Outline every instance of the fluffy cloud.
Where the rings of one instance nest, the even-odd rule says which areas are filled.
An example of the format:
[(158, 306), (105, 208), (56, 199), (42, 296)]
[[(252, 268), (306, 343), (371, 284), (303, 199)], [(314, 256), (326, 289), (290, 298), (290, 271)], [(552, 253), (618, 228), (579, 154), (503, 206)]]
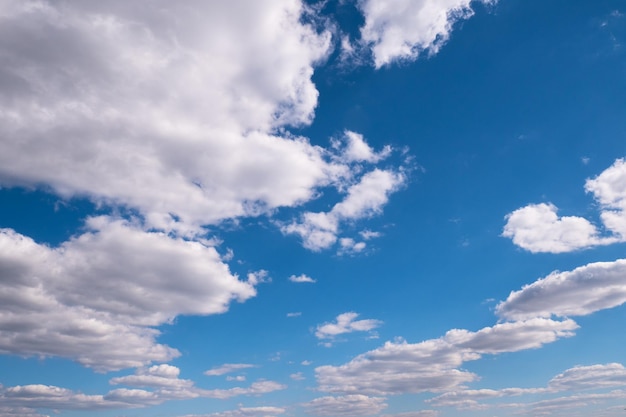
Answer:
[(600, 216), (604, 226), (610, 235), (602, 236), (598, 228), (585, 218), (574, 216), (558, 217), (556, 205), (543, 203), (539, 204), (531, 204), (516, 210), (506, 216), (506, 223), (502, 236), (510, 238), (517, 245), (533, 253), (540, 252), (560, 253), (618, 242), (626, 241), (626, 164), (623, 159), (619, 159), (612, 165), (595, 178), (586, 180), (585, 191), (592, 193), (601, 208)]
[(358, 316), (358, 314), (353, 312), (347, 312), (337, 316), (335, 323), (326, 323), (318, 326), (316, 330), (315, 334), (318, 339), (331, 339), (338, 335), (348, 333), (359, 331), (369, 331), (382, 325), (382, 321), (373, 319), (355, 320)]
[(356, 394), (336, 397), (329, 396), (317, 398), (307, 403), (301, 404), (306, 408), (307, 413), (318, 416), (365, 416), (377, 414), (387, 407), (384, 398), (374, 397), (370, 397)]
[(300, 235), (306, 248), (316, 251), (330, 247), (337, 241), (337, 237), (340, 232), (339, 227), (341, 222), (352, 221), (372, 216), (380, 213), (384, 205), (388, 202), (389, 194), (397, 190), (405, 181), (405, 176), (400, 172), (395, 172), (387, 170), (374, 169), (361, 177), (359, 182), (349, 187), (345, 198), (334, 206), (330, 212), (307, 212), (303, 214), (301, 220), (281, 227), (284, 233)]
[(153, 366), (147, 369), (139, 369), (135, 375), (112, 378), (109, 382), (114, 385), (123, 385), (140, 387), (177, 389), (187, 389), (193, 386), (193, 381), (178, 378), (180, 372), (179, 368), (165, 364)]
[(330, 33), (319, 33), (300, 19), (307, 11), (299, 1), (260, 0), (251, 5), (244, 0), (224, 6), (198, 1), (182, 4), (159, 0), (148, 7), (119, 0), (108, 2), (57, 2), (41, 0), (5, 1), (1, 18), (0, 48), (3, 58), (0, 68), (0, 85), (12, 87), (0, 98), (0, 175), (1, 185), (46, 185), (62, 196), (85, 195), (98, 201), (129, 206), (142, 212), (151, 227), (188, 232), (196, 231), (197, 226), (243, 215), (254, 215), (276, 207), (294, 205), (312, 198), (316, 186), (328, 184), (337, 174), (337, 168), (327, 160), (323, 149), (310, 145), (306, 139), (276, 134), (281, 126), (306, 124), (312, 120), (318, 93), (311, 79), (314, 64), (325, 57), (330, 47)]
[(0, 312), (0, 351), (23, 355), (63, 356), (100, 370), (142, 366), (152, 361), (167, 361), (179, 354), (176, 350), (154, 342), (159, 332), (152, 327), (170, 322), (179, 314), (214, 314), (226, 311), (231, 301), (248, 299), (257, 293), (253, 286), (238, 279), (221, 260), (215, 248), (201, 243), (174, 238), (161, 233), (146, 233), (127, 221), (101, 217), (89, 219), (90, 230), (54, 248), (39, 244), (9, 229), (0, 230), (0, 297), (2, 308)]
[(601, 238), (596, 227), (584, 218), (573, 216), (558, 217), (555, 205), (542, 203), (540, 204), (532, 204), (516, 210), (506, 216), (507, 221), (502, 235), (512, 239), (513, 243), (533, 253), (542, 252), (559, 253), (566, 252), (598, 245), (614, 243), (617, 239), (611, 238)]
[(601, 204), (602, 209), (601, 214), (601, 218), (606, 228), (616, 234), (621, 241), (626, 240), (626, 162), (623, 158), (615, 161), (613, 165), (604, 171), (597, 178), (587, 180), (585, 186), (585, 190), (592, 193), (597, 201)]
[[(357, 3), (365, 18), (365, 24), (361, 31), (362, 41), (372, 49), (375, 67), (379, 68), (398, 60), (415, 60), (422, 52), (436, 53), (449, 38), (454, 24), (458, 21), (470, 17), (473, 13), (469, 0), (364, 0)], [(485, 3), (494, 2), (489, 0), (481, 0)]]
[(197, 414), (191, 415), (186, 415), (181, 417), (273, 417), (284, 413), (287, 411), (284, 408), (268, 406), (264, 406), (262, 407), (241, 407), (236, 410), (232, 410), (215, 413), (198, 415)]
[(570, 320), (558, 321), (537, 318), (532, 320), (510, 323), (503, 323), (474, 332), (456, 329), (449, 331), (443, 337), (409, 345), (406, 341), (387, 342), (381, 347), (358, 356), (346, 364), (339, 366), (322, 366), (315, 369), (320, 391), (350, 393), (361, 393), (371, 395), (393, 395), (406, 393), (435, 392), (450, 390), (477, 379), (475, 374), (458, 368), (465, 362), (478, 359), (484, 354), (495, 354), (539, 347), (552, 342), (559, 338), (572, 336), (577, 324)]
[[(431, 405), (441, 407), (445, 406), (468, 410), (477, 410), (491, 407), (483, 400), (515, 396), (561, 393), (566, 391), (573, 392), (579, 392), (585, 390), (594, 390), (626, 386), (626, 369), (620, 364), (612, 363), (603, 365), (579, 366), (569, 369), (551, 379), (547, 387), (539, 388), (507, 388), (495, 390), (489, 389), (450, 391), (428, 400)], [(569, 397), (564, 397), (536, 402), (530, 405), (534, 408), (558, 404), (562, 401), (567, 402), (574, 398), (580, 399), (588, 395), (576, 395)]]
[(123, 408), (138, 408), (160, 404), (168, 400), (197, 398), (198, 397), (224, 399), (244, 395), (259, 395), (286, 388), (287, 387), (274, 381), (260, 380), (247, 387), (236, 387), (225, 390), (218, 389), (208, 390), (197, 388), (190, 381), (178, 379), (172, 371), (179, 371), (176, 367), (165, 365), (167, 369), (155, 367), (139, 371), (134, 375), (112, 379), (110, 383), (156, 388), (154, 391), (123, 388), (115, 389), (104, 395), (89, 395), (63, 388), (45, 385), (29, 385), (0, 388), (0, 407), (16, 409), (22, 408), (33, 409), (93, 410)]
[(205, 371), (203, 375), (212, 376), (218, 376), (222, 375), (236, 371), (255, 367), (255, 365), (251, 364), (239, 363), (234, 364), (224, 364), (218, 367)]
[(516, 320), (539, 316), (543, 317), (558, 316), (584, 316), (600, 310), (618, 306), (626, 302), (626, 260), (622, 259), (612, 262), (601, 262), (588, 264), (567, 272), (555, 272), (529, 285), (524, 286), (521, 290), (511, 292), (507, 299), (497, 305), (496, 312), (500, 317)]
[(316, 280), (304, 274), (302, 274), (298, 276), (292, 275), (288, 278), (290, 282), (299, 283), (314, 283), (317, 281)]
[(439, 411), (435, 410), (420, 410), (422, 411), (407, 412), (392, 414), (384, 414), (380, 416), (382, 417), (435, 417), (439, 416)]

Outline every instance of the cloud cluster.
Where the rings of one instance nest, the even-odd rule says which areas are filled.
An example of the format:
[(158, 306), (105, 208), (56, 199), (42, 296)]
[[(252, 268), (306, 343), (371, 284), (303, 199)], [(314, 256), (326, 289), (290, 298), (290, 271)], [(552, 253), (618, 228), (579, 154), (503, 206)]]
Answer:
[(377, 414), (387, 407), (384, 398), (376, 397), (369, 397), (365, 395), (355, 394), (335, 397), (330, 396), (317, 398), (309, 402), (303, 404), (308, 413), (313, 415), (326, 417), (339, 416), (367, 416)]
[(500, 317), (517, 320), (533, 317), (549, 317), (553, 315), (561, 317), (572, 316), (584, 316), (600, 310), (611, 308), (626, 303), (626, 260), (621, 259), (611, 262), (601, 262), (588, 264), (577, 268), (571, 271), (555, 272), (530, 284), (525, 286), (520, 290), (511, 292), (507, 299), (497, 305), (496, 312)]
[(546, 387), (538, 388), (505, 388), (496, 390), (490, 389), (450, 391), (428, 400), (431, 405), (439, 407), (453, 407), (464, 410), (478, 410), (494, 407), (485, 401), (492, 399), (526, 395), (549, 394), (559, 394), (565, 392), (573, 392), (577, 394), (569, 396), (558, 396), (554, 398), (533, 402), (526, 404), (502, 403), (494, 406), (497, 407), (503, 407), (529, 409), (536, 413), (560, 406), (567, 408), (574, 406), (582, 407), (595, 400), (614, 398), (624, 398), (624, 391), (614, 391), (607, 393), (579, 394), (581, 391), (592, 390), (598, 390), (626, 386), (626, 370), (621, 364), (615, 363), (584, 366), (578, 366), (569, 369), (551, 379)]
[(8, 229), (0, 230), (0, 351), (22, 355), (57, 356), (67, 357), (99, 370), (107, 370), (141, 366), (153, 361), (164, 362), (180, 354), (176, 350), (155, 342), (159, 332), (153, 327), (169, 322), (181, 314), (207, 315), (225, 312), (232, 300), (243, 301), (255, 295), (256, 291), (253, 286), (238, 279), (221, 260), (216, 248), (197, 242), (174, 238), (162, 233), (146, 233), (129, 222), (106, 217), (99, 217), (88, 220), (89, 230), (56, 248), (51, 248)]
[(347, 312), (337, 316), (335, 323), (326, 323), (317, 326), (315, 334), (318, 339), (332, 339), (339, 335), (349, 333), (360, 331), (370, 331), (382, 325), (382, 321), (373, 319), (354, 320), (360, 315), (358, 313), (352, 312)]
[[(404, 173), (376, 168), (362, 176), (359, 182), (349, 187), (344, 200), (336, 204), (329, 212), (306, 212), (302, 215), (300, 220), (283, 226), (282, 231), (287, 234), (297, 234), (302, 238), (304, 247), (314, 251), (319, 251), (330, 247), (336, 243), (340, 230), (341, 223), (353, 221), (372, 216), (381, 212), (383, 207), (388, 201), (389, 195), (400, 187), (406, 180)], [(357, 244), (351, 239), (341, 244), (343, 250), (347, 246), (354, 249)], [(364, 243), (357, 243), (364, 247)]]
[(510, 213), (506, 216), (506, 223), (502, 235), (512, 239), (513, 243), (533, 253), (541, 252), (558, 253), (569, 252), (601, 245), (606, 245), (626, 241), (626, 162), (622, 159), (618, 159), (612, 165), (595, 178), (586, 180), (585, 190), (593, 195), (600, 207), (600, 217), (605, 229), (610, 233), (604, 236), (599, 229), (587, 219), (575, 216), (568, 216), (558, 217), (556, 205), (543, 203), (527, 205)]
[(307, 124), (312, 120), (318, 93), (311, 79), (314, 64), (324, 58), (330, 49), (330, 33), (319, 33), (300, 19), (307, 9), (298, 1), (260, 0), (251, 5), (241, 0), (226, 7), (200, 1), (182, 4), (159, 0), (148, 6), (117, 0), (110, 2), (57, 2), (42, 0), (10, 1), (2, 8), (0, 41), (0, 85), (8, 87), (0, 100), (0, 184), (6, 185), (46, 185), (62, 196), (84, 195), (103, 202), (131, 207), (142, 213), (150, 227), (183, 232), (195, 231), (197, 226), (243, 215), (254, 215), (277, 207), (294, 205), (312, 198), (315, 187), (331, 182), (339, 169), (327, 160), (323, 149), (310, 145), (306, 139), (276, 133), (282, 126)]
[(215, 413), (198, 415), (199, 414), (180, 416), (183, 417), (274, 417), (285, 413), (286, 409), (280, 407), (266, 406), (260, 407), (241, 407), (235, 410), (224, 411)]
[[(192, 381), (179, 378), (180, 370), (176, 367), (165, 364), (153, 366), (149, 368), (139, 368), (134, 375), (111, 378), (110, 383), (114, 385), (122, 385), (127, 387), (114, 389), (104, 395), (96, 394), (89, 395), (63, 388), (46, 385), (27, 385), (4, 388), (0, 387), (0, 406), (17, 410), (22, 409), (32, 411), (39, 408), (74, 410), (94, 410), (124, 408), (138, 408), (161, 404), (165, 401), (198, 398), (200, 397), (222, 399), (245, 395), (259, 395), (286, 388), (287, 387), (274, 381), (262, 380), (256, 381), (248, 387), (236, 387), (224, 390), (220, 389), (207, 390), (196, 387)], [(257, 415), (253, 413), (241, 415)]]
[[(372, 50), (375, 68), (379, 68), (397, 61), (414, 60), (421, 54), (425, 52), (432, 54), (437, 53), (450, 37), (454, 24), (473, 15), (471, 0), (365, 0), (357, 3), (365, 18), (365, 24), (361, 29), (361, 39)], [(483, 3), (494, 3), (489, 0), (482, 0)]]
[(315, 369), (320, 391), (343, 393), (361, 393), (371, 395), (395, 395), (407, 393), (432, 392), (439, 392), (453, 389), (476, 379), (477, 375), (459, 368), (463, 363), (481, 358), (485, 354), (493, 354), (537, 348), (563, 337), (570, 337), (579, 326), (571, 320), (556, 321), (542, 318), (536, 318), (531, 320), (499, 324), (474, 332), (457, 329), (450, 330), (443, 337), (412, 344), (403, 340), (386, 343), (381, 347), (358, 356), (346, 364), (339, 366), (321, 366)]

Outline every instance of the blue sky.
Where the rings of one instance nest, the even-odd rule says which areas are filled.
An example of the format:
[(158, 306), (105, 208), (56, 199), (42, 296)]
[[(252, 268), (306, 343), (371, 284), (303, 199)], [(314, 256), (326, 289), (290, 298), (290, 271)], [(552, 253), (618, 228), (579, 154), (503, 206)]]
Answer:
[(279, 0), (213, 2), (0, 0), (0, 417), (83, 416), (122, 417), (240, 417), (361, 416), (394, 417), (622, 416), (626, 405), (626, 338), (623, 331), (626, 297), (626, 77), (626, 7), (622, 1), (422, 0), (299, 1)]

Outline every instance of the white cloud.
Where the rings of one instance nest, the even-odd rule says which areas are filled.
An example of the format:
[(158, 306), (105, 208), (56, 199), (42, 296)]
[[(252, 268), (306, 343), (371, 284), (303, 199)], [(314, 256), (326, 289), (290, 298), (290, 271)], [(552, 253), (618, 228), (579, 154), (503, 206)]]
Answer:
[(211, 376), (219, 376), (236, 371), (243, 369), (246, 369), (255, 367), (257, 366), (252, 364), (238, 363), (228, 364), (224, 364), (218, 367), (213, 368), (204, 372), (204, 375)]
[[(111, 382), (115, 384), (120, 383), (132, 386), (143, 386), (157, 389), (155, 391), (121, 388), (112, 390), (104, 395), (89, 395), (63, 388), (46, 385), (27, 385), (4, 388), (0, 387), (0, 407), (35, 409), (39, 408), (61, 410), (92, 410), (126, 408), (138, 408), (160, 404), (169, 400), (199, 398), (197, 397), (224, 399), (244, 395), (259, 395), (287, 388), (286, 386), (273, 381), (260, 380), (245, 388), (237, 387), (226, 389), (205, 390), (196, 387), (189, 381), (179, 379), (171, 373), (164, 374), (159, 371), (158, 367), (153, 367), (147, 370), (138, 371), (135, 375), (124, 377), (114, 378)], [(168, 371), (179, 369), (168, 365)]]
[(239, 409), (220, 412), (208, 414), (196, 415), (198, 414), (190, 415), (186, 415), (181, 417), (273, 417), (285, 413), (286, 409), (280, 407), (266, 406), (260, 407), (240, 407)]
[(595, 178), (586, 180), (585, 190), (591, 193), (600, 206), (600, 217), (604, 227), (610, 234), (602, 235), (597, 227), (585, 218), (574, 216), (557, 216), (557, 207), (552, 204), (531, 204), (516, 210), (506, 216), (507, 221), (502, 235), (512, 239), (515, 244), (531, 252), (541, 252), (560, 253), (626, 241), (626, 162), (622, 159), (617, 159), (612, 166), (608, 168)]
[(558, 391), (577, 391), (622, 386), (626, 386), (626, 369), (622, 364), (616, 363), (610, 363), (608, 364), (601, 364), (585, 366), (577, 366), (569, 369), (551, 379), (548, 385), (551, 390)]
[(522, 248), (534, 253), (541, 252), (559, 253), (588, 248), (593, 246), (610, 244), (617, 241), (613, 238), (601, 238), (596, 227), (587, 220), (581, 217), (571, 216), (558, 217), (555, 205), (542, 203), (540, 204), (532, 204), (516, 210), (506, 216), (507, 221), (502, 235), (512, 239), (513, 243)]
[(316, 251), (328, 248), (336, 242), (340, 232), (339, 227), (340, 223), (370, 217), (380, 213), (387, 202), (390, 194), (398, 189), (405, 181), (405, 177), (402, 173), (385, 170), (374, 169), (361, 177), (359, 182), (349, 187), (345, 199), (338, 203), (328, 212), (305, 212), (300, 221), (285, 225), (281, 229), (283, 233), (300, 235), (306, 248)]
[(423, 410), (419, 411), (407, 412), (392, 414), (384, 414), (380, 416), (382, 417), (436, 417), (440, 415), (439, 411), (435, 410)]
[(243, 375), (238, 375), (236, 376), (227, 376), (226, 379), (228, 381), (235, 381), (242, 382), (246, 380), (246, 377)]
[[(470, 4), (472, 0), (364, 0), (357, 3), (364, 15), (366, 24), (361, 28), (362, 41), (372, 49), (375, 67), (378, 68), (396, 61), (409, 60), (415, 60), (423, 51), (432, 54), (437, 53), (443, 44), (449, 39), (453, 26), (457, 21), (469, 18), (473, 13)], [(484, 4), (492, 1), (483, 0)]]
[(539, 316), (543, 317), (558, 316), (583, 316), (601, 310), (618, 306), (626, 302), (626, 260), (621, 259), (613, 262), (601, 262), (588, 264), (567, 272), (555, 272), (529, 285), (524, 286), (521, 290), (511, 292), (505, 301), (500, 302), (496, 308), (496, 312), (500, 317), (516, 320)]
[[(586, 390), (596, 390), (622, 386), (626, 386), (626, 369), (620, 364), (612, 363), (603, 365), (578, 366), (569, 369), (551, 379), (546, 387), (538, 388), (515, 388), (464, 390), (450, 391), (425, 401), (436, 407), (454, 407), (461, 410), (479, 410), (501, 405), (487, 404), (485, 400), (514, 396), (531, 395), (544, 395), (558, 393), (567, 391), (571, 393)], [(504, 403), (504, 407), (528, 407), (535, 408), (558, 404), (562, 401), (568, 402), (574, 398), (580, 399), (585, 396), (576, 395), (571, 397), (563, 397), (531, 403), (514, 405)]]
[(602, 205), (601, 218), (606, 228), (616, 234), (622, 242), (626, 239), (626, 161), (622, 158), (615, 161), (613, 165), (605, 170), (596, 178), (587, 180), (585, 186), (585, 190), (592, 193), (597, 201)]
[(308, 414), (319, 416), (327, 416), (331, 417), (338, 416), (365, 416), (377, 414), (386, 408), (385, 398), (371, 397), (356, 394), (350, 395), (334, 397), (330, 396), (318, 398), (306, 403), (302, 404), (306, 409)]
[(0, 297), (2, 308), (0, 312), (0, 351), (22, 355), (63, 356), (100, 370), (107, 370), (141, 366), (154, 361), (165, 362), (179, 355), (177, 350), (154, 342), (159, 332), (152, 327), (168, 323), (180, 314), (213, 314), (225, 312), (232, 300), (242, 301), (256, 295), (254, 287), (237, 279), (223, 262), (214, 247), (171, 237), (161, 233), (146, 233), (128, 222), (99, 216), (87, 222), (89, 230), (55, 248), (42, 245), (9, 229), (0, 229)]
[(338, 335), (348, 333), (359, 331), (370, 331), (382, 325), (382, 321), (373, 319), (355, 320), (358, 316), (358, 314), (353, 312), (347, 312), (337, 316), (335, 323), (327, 323), (317, 326), (315, 334), (318, 339), (331, 339)]
[(48, 415), (40, 414), (36, 412), (36, 410), (30, 408), (24, 407), (4, 407), (0, 406), (0, 417), (51, 417)]
[(491, 327), (487, 327), (477, 332), (455, 329), (448, 332), (443, 337), (424, 341), (420, 343), (410, 344), (405, 341), (387, 342), (381, 347), (358, 356), (346, 364), (339, 366), (321, 366), (315, 369), (320, 391), (343, 393), (359, 393), (371, 395), (394, 395), (406, 393), (433, 392), (440, 392), (454, 389), (477, 379), (475, 374), (459, 368), (464, 362), (480, 359), (484, 354), (495, 354), (539, 347), (563, 337), (570, 337), (578, 326), (572, 320), (558, 321), (536, 318), (527, 321), (510, 323), (501, 323)]
[(302, 372), (298, 372), (296, 373), (290, 374), (290, 378), (293, 380), (298, 381), (306, 379), (303, 375), (303, 373)]
[(366, 242), (357, 242), (353, 239), (348, 237), (339, 239), (339, 246), (338, 254), (342, 255), (343, 254), (356, 254), (362, 252), (366, 247)]
[(86, 195), (97, 201), (129, 206), (143, 213), (149, 226), (188, 233), (198, 232), (197, 226), (243, 215), (253, 215), (282, 206), (293, 206), (314, 197), (316, 187), (329, 184), (339, 169), (327, 160), (323, 149), (310, 145), (305, 139), (276, 134), (281, 126), (307, 124), (312, 120), (318, 94), (311, 80), (314, 65), (326, 56), (330, 47), (330, 32), (318, 33), (300, 18), (307, 11), (298, 0), (262, 0), (251, 3), (240, 0), (225, 7), (214, 2), (195, 1), (185, 5), (159, 0), (148, 8), (124, 1), (60, 3), (49, 1), (10, 2), (3, 10), (0, 49), (3, 55), (0, 84), (14, 86), (0, 100), (0, 136), (11, 139), (0, 142), (0, 182), (4, 185), (47, 185), (61, 196)]
[(345, 130), (342, 140), (333, 140), (333, 147), (340, 151), (340, 159), (346, 162), (363, 162), (376, 163), (389, 156), (391, 152), (391, 148), (387, 146), (381, 151), (377, 153), (368, 145), (364, 139), (363, 135), (353, 131)]
[(299, 317), (303, 314), (300, 312), (289, 312), (288, 314), (287, 312), (287, 317), (293, 318), (294, 317)]
[(248, 395), (260, 395), (279, 390), (283, 390), (287, 388), (287, 386), (274, 381), (262, 380), (253, 383), (248, 387), (244, 388), (240, 387), (236, 387), (228, 389), (199, 390), (200, 395), (207, 398), (226, 399), (237, 396)]
[(147, 369), (142, 368), (138, 369), (135, 375), (131, 375), (112, 378), (109, 382), (114, 385), (122, 385), (146, 388), (152, 388), (172, 390), (188, 390), (194, 386), (193, 381), (178, 378), (180, 371), (177, 367), (165, 364), (153, 366)]
[(288, 278), (290, 282), (299, 283), (314, 283), (317, 281), (316, 280), (304, 274), (302, 274), (298, 276), (292, 275)]

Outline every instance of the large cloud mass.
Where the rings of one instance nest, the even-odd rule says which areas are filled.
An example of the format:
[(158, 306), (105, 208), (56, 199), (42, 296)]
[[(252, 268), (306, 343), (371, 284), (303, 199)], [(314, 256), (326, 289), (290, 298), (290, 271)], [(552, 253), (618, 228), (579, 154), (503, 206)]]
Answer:
[(4, 0), (0, 16), (0, 138), (0, 185), (48, 185), (59, 195), (86, 195), (100, 201), (131, 206), (144, 214), (150, 227), (183, 230), (237, 216), (255, 214), (276, 207), (294, 205), (312, 198), (314, 187), (330, 183), (339, 169), (326, 160), (323, 149), (310, 145), (307, 140), (277, 133), (282, 126), (305, 124), (311, 122), (318, 94), (311, 78), (314, 63), (325, 57), (330, 45), (329, 33), (318, 33), (300, 20), (304, 9), (298, 0), (239, 1), (240, 5), (198, 1), (181, 3), (161, 0), (147, 3), (120, 1), (86, 1)]

